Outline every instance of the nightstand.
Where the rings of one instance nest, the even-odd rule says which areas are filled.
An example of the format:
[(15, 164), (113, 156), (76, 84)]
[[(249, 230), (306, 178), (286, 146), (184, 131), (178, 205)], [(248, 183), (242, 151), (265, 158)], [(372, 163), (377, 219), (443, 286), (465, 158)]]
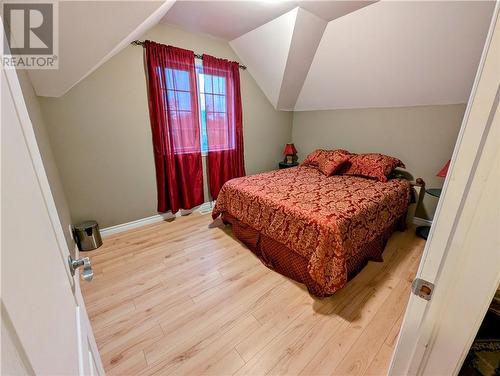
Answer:
[(293, 167), (300, 165), (299, 164), (298, 162), (294, 162), (289, 164), (284, 162), (279, 162), (279, 169), (283, 169)]
[[(416, 234), (417, 236), (427, 240), (429, 234), (430, 228), (430, 226), (420, 226), (416, 228)], [(434, 197), (435, 197), (439, 198), (441, 194), (442, 190), (441, 188), (429, 188), (431, 189), (426, 189), (426, 193)]]

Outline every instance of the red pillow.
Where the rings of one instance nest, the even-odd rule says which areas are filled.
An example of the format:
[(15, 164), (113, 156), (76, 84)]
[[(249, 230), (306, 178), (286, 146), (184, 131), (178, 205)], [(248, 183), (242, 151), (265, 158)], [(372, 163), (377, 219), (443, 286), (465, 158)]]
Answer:
[(353, 175), (374, 178), (382, 182), (387, 182), (387, 176), (397, 167), (405, 168), (403, 162), (396, 158), (378, 153), (373, 153), (371, 154), (367, 154), (351, 155), (349, 162), (347, 162), (342, 172), (343, 175)]
[(319, 163), (319, 157), (327, 150), (318, 149), (313, 152), (307, 155), (306, 159), (302, 162), (301, 166), (305, 166), (318, 167)]
[(344, 163), (349, 160), (350, 152), (341, 149), (335, 150), (330, 150), (318, 149), (313, 152), (309, 154), (301, 165), (306, 166), (317, 168), (325, 175), (329, 176), (340, 170)]
[(344, 164), (349, 161), (350, 157), (349, 155), (336, 150), (331, 152), (323, 154), (319, 159), (318, 169), (326, 176), (330, 176), (334, 174), (339, 171)]
[(351, 154), (347, 151), (342, 149), (332, 150), (320, 149), (318, 149), (308, 155), (301, 165), (304, 166), (319, 167), (319, 163), (320, 159), (324, 158), (324, 156), (329, 154), (330, 153), (338, 152), (343, 154), (350, 155)]

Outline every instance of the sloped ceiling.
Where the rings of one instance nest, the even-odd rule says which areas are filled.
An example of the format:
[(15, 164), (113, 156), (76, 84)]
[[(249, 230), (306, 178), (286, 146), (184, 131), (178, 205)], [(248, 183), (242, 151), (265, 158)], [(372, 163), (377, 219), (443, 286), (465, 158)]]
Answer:
[(295, 110), (406, 106), (463, 103), (467, 102), (484, 44), (494, 6), (494, 2), (425, 2), (402, 2), (382, 1), (329, 23), (323, 35), (295, 106)]
[[(259, 84), (270, 101), (276, 106), (280, 95), (280, 89), (283, 79), (291, 45), (295, 23), (298, 12), (298, 8), (295, 9), (283, 15), (251, 32), (244, 35), (230, 44), (238, 55), (247, 65), (249, 71)], [(266, 64), (269, 60), (272, 64)]]
[(223, 0), (182, 1), (177, 2), (165, 16), (163, 22), (175, 24), (188, 31), (203, 33), (229, 41), (238, 37), (267, 23), (299, 6), (304, 9), (328, 21), (368, 5), (375, 1), (369, 0), (358, 1), (354, 0), (310, 0), (300, 1), (266, 0)]
[(480, 57), (495, 4), (491, 1), (294, 1), (233, 1), (177, 2), (164, 18), (165, 22), (177, 24), (187, 30), (209, 34), (227, 40), (275, 108), (285, 110), (305, 110), (405, 106), (462, 103), (467, 101)]
[(240, 36), (280, 16), (296, 7), (295, 2), (281, 1), (205, 1), (178, 1), (165, 16), (162, 21), (167, 23), (175, 24), (187, 31), (207, 34), (228, 41)]
[(59, 51), (58, 56), (59, 68), (54, 70), (32, 70), (28, 71), (31, 80), (37, 95), (58, 97), (62, 95), (112, 56), (161, 20), (161, 19), (175, 1), (62, 1), (58, 1), (59, 23)]
[(327, 23), (328, 22), (301, 8), (297, 7), (276, 19), (234, 40), (230, 44), (237, 54), (247, 65), (249, 71), (259, 84), (271, 103), (277, 108), (289, 110), (293, 109), (315, 52)]
[(247, 66), (250, 72), (275, 108), (283, 110), (293, 110), (304, 81), (328, 22), (367, 6), (374, 2), (310, 1), (297, 2), (298, 6), (285, 14), (231, 41), (230, 45)]

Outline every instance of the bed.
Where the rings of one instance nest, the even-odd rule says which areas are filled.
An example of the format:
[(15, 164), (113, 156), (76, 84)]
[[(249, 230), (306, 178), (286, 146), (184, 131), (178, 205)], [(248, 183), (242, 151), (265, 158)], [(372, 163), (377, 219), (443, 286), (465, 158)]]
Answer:
[(266, 266), (296, 281), (304, 284), (312, 295), (320, 297), (328, 296), (345, 286), (348, 280), (361, 270), (369, 260), (381, 261), (382, 253), (388, 239), (395, 230), (404, 230), (409, 202), (411, 186), (409, 180), (397, 178), (382, 182), (362, 177), (340, 175), (326, 176), (316, 169), (308, 166), (299, 166), (230, 180), (222, 187), (212, 213), (214, 219), (221, 216), (225, 224), (231, 223), (234, 235), (250, 248)]

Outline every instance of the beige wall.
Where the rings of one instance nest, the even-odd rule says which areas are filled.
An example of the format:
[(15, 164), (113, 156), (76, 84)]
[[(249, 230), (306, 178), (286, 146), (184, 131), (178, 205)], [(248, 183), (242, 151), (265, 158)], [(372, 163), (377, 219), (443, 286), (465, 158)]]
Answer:
[(50, 184), (51, 190), (65, 237), (67, 243), (70, 250), (74, 248), (75, 244), (72, 239), (70, 227), (71, 223), (71, 217), (66, 197), (52, 150), (47, 132), (46, 125), (43, 118), (39, 102), (40, 98), (36, 96), (30, 80), (25, 70), (16, 70), (26, 105), (33, 127), (44, 166), (45, 171)]
[[(103, 228), (156, 214), (156, 190), (149, 118), (143, 63), (143, 51), (141, 47), (129, 46), (114, 57), (60, 98), (40, 98), (54, 154), (56, 158), (74, 222), (95, 218)], [(243, 108), (245, 159), (247, 173), (251, 174), (276, 168), (282, 152), (283, 145), (291, 140), (292, 113), (275, 111), (247, 71), (241, 71), (241, 84)], [(207, 36), (189, 33), (167, 25), (159, 25), (140, 39), (147, 39), (225, 58), (236, 60), (236, 56), (227, 43)]]
[[(392, 108), (352, 109), (294, 112), (292, 138), (298, 150), (300, 160), (316, 148), (344, 148), (356, 153), (379, 152), (400, 158), (406, 165), (408, 171), (416, 177), (421, 177), (426, 181), (427, 187), (441, 187), (445, 179), (434, 176), (451, 157), (465, 110), (465, 103), (455, 105), (427, 106)], [(416, 215), (423, 218), (432, 218), (438, 200), (426, 194), (423, 208)]]

